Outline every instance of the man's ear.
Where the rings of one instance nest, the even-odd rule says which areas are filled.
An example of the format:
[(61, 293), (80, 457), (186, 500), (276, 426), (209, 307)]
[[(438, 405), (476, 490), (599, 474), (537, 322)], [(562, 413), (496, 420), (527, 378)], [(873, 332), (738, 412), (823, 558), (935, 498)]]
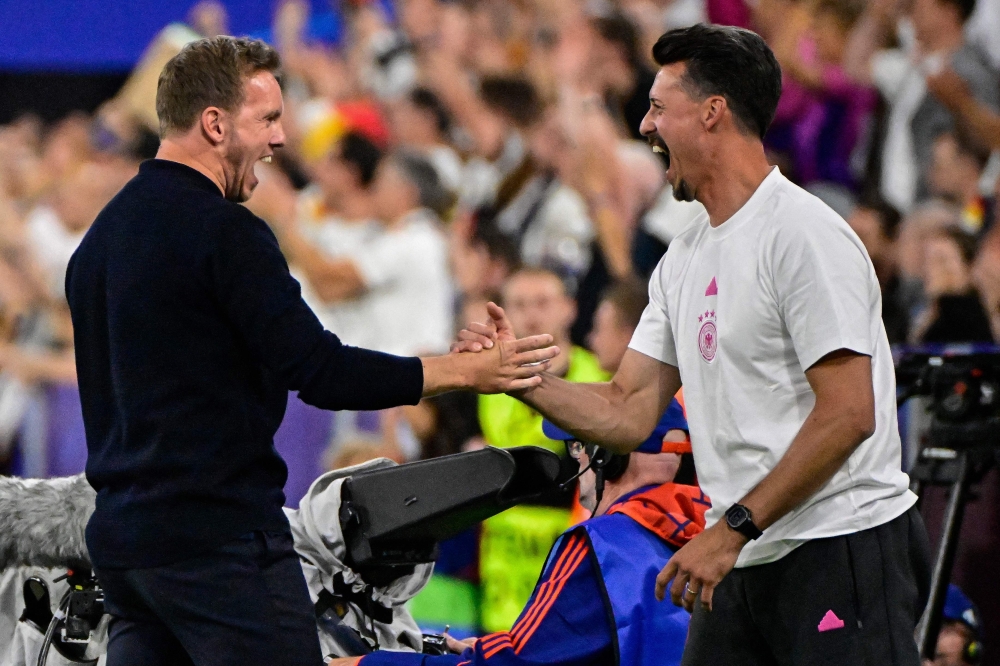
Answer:
[(728, 104), (725, 98), (719, 95), (714, 95), (709, 97), (703, 102), (702, 119), (704, 126), (707, 131), (711, 131), (718, 125), (728, 108)]
[(203, 110), (200, 117), (200, 126), (203, 134), (213, 145), (217, 145), (221, 143), (225, 140), (228, 130), (225, 121), (225, 112), (218, 107), (210, 106)]

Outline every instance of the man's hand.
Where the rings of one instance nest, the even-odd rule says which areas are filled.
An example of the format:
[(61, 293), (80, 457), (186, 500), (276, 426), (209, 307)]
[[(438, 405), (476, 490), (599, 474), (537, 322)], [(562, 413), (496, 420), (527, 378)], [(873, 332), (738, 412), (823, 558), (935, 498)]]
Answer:
[(505, 313), (501, 307), (490, 301), (486, 307), (491, 320), (487, 323), (470, 323), (467, 328), (459, 332), (457, 341), (451, 345), (451, 353), (472, 352), (479, 352), (485, 349), (492, 349), (497, 341), (511, 341), (516, 339), (513, 329)]
[(545, 334), (515, 340), (512, 334), (503, 333), (496, 341), (489, 338), (487, 348), (481, 343), (478, 349), (471, 348), (467, 351), (478, 351), (483, 353), (467, 354), (452, 353), (445, 356), (421, 358), (424, 368), (424, 397), (458, 389), (467, 389), (486, 394), (520, 391), (536, 386), (542, 382), (541, 373), (548, 369), (551, 360), (560, 353), (559, 347), (552, 346), (553, 339), (551, 335)]
[(549, 368), (551, 359), (559, 354), (559, 348), (551, 345), (553, 341), (552, 336), (546, 334), (511, 340), (507, 339), (500, 340), (490, 349), (484, 350), (484, 353), (467, 357), (467, 362), (472, 365), (470, 388), (479, 393), (487, 394), (521, 390), (537, 386), (542, 380), (540, 374)]
[(972, 100), (973, 96), (966, 81), (949, 68), (938, 73), (926, 77), (927, 88), (943, 105), (953, 112), (960, 108), (963, 104)]
[(334, 658), (327, 662), (327, 666), (355, 666), (360, 661), (361, 657), (347, 657), (345, 658)]
[(673, 603), (691, 612), (697, 599), (711, 611), (713, 590), (734, 567), (747, 538), (730, 528), (723, 520), (698, 535), (676, 552), (656, 578), (656, 598), (662, 601), (665, 596), (668, 583), (672, 582), (670, 593)]
[(470, 648), (474, 648), (479, 639), (475, 637), (469, 638), (462, 640), (457, 639), (445, 633), (446, 644), (449, 650), (456, 654), (460, 654)]

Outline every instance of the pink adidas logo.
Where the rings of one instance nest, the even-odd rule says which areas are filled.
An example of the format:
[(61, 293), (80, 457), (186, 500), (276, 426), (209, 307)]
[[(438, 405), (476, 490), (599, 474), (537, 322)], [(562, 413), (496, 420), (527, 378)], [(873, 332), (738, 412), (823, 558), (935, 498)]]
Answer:
[(705, 292), (705, 296), (717, 296), (718, 292), (717, 284), (715, 276), (713, 277), (710, 283)]
[(844, 628), (845, 622), (836, 616), (836, 614), (830, 609), (824, 616), (818, 626), (818, 632), (824, 632)]

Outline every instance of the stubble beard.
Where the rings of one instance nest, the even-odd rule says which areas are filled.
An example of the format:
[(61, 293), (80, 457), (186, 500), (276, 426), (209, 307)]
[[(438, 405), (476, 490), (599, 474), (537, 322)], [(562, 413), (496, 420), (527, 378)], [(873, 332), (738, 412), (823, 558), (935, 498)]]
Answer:
[(691, 202), (695, 201), (695, 197), (693, 191), (686, 181), (682, 177), (673, 189), (673, 197), (680, 202)]
[[(245, 194), (243, 185), (247, 174), (247, 156), (250, 151), (243, 143), (235, 142), (227, 149), (224, 158), (231, 175), (227, 183), (226, 199), (236, 203), (245, 203), (250, 197), (252, 191)], [(249, 164), (249, 169), (252, 171), (254, 165), (252, 160)]]

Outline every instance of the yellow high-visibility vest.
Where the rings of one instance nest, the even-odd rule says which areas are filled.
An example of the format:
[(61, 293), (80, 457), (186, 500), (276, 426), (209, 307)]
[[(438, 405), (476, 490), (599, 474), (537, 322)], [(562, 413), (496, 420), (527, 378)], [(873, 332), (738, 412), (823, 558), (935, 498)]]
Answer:
[[(485, 632), (508, 631), (527, 603), (544, 566), (547, 554), (558, 537), (571, 525), (570, 509), (522, 505), (517, 506), (484, 521), (480, 546), (480, 571), (481, 589), (480, 622)], [(530, 407), (512, 397), (501, 394), (479, 396), (479, 419), (485, 440), (491, 445), (503, 448), (532, 445), (542, 447), (565, 456), (564, 444), (547, 438), (542, 431), (543, 416)], [(603, 382), (611, 378), (600, 367), (596, 357), (585, 349), (574, 346), (570, 349), (569, 366), (565, 379), (572, 382)]]

